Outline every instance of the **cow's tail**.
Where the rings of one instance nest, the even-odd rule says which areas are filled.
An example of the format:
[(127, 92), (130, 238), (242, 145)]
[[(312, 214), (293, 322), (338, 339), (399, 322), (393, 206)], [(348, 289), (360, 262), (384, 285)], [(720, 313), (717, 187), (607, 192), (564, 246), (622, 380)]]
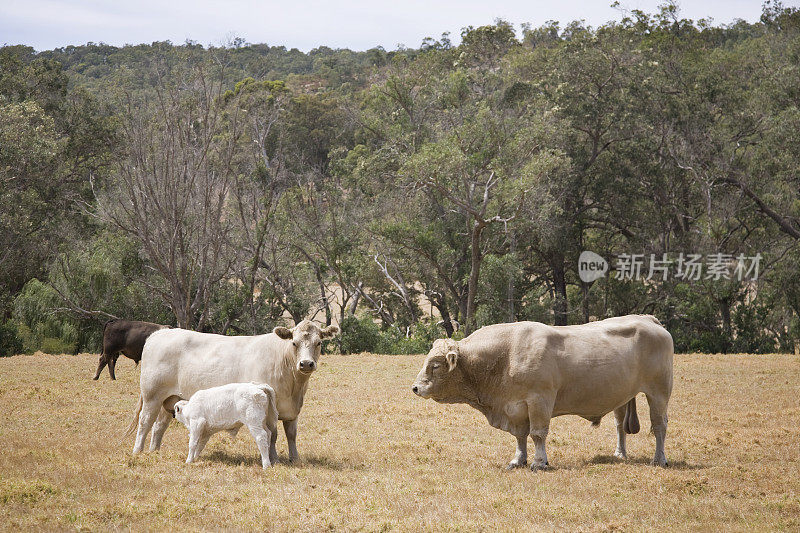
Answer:
[(143, 405), (143, 399), (141, 393), (138, 399), (136, 411), (132, 420), (122, 438), (122, 441), (134, 433), (138, 426), (140, 415)]
[(640, 424), (638, 418), (636, 406), (636, 399), (635, 396), (627, 403), (623, 426), (625, 433), (630, 434), (637, 434), (640, 430)]
[(268, 430), (273, 431), (277, 427), (278, 417), (276, 393), (270, 385), (266, 384), (259, 384), (258, 387), (265, 392), (268, 398), (267, 413), (267, 420)]

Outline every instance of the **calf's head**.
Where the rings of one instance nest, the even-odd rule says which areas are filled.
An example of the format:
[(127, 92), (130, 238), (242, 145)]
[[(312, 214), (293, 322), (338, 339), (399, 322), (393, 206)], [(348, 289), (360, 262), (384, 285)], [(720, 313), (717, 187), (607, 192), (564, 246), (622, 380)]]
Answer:
[(457, 368), (459, 355), (458, 343), (451, 339), (438, 339), (434, 343), (424, 363), (422, 368), (412, 386), (412, 391), (423, 398), (431, 398), (437, 401), (445, 401), (460, 396), (461, 378), (460, 373)]
[(338, 326), (333, 325), (321, 328), (311, 321), (304, 320), (292, 329), (284, 327), (277, 327), (272, 331), (280, 338), (291, 342), (295, 357), (295, 370), (305, 375), (309, 375), (316, 370), (321, 352), (321, 340), (333, 337), (340, 332)]
[(174, 418), (180, 422), (188, 427), (188, 424), (186, 418), (185, 408), (189, 402), (185, 400), (180, 400), (174, 404), (173, 410), (174, 414)]

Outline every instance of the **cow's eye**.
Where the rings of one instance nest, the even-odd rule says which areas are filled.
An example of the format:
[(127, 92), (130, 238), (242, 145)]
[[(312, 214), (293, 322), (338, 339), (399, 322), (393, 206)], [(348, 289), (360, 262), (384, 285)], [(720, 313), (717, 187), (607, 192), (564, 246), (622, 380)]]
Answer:
[(297, 347), (297, 342), (295, 341), (293, 341), (293, 346)]

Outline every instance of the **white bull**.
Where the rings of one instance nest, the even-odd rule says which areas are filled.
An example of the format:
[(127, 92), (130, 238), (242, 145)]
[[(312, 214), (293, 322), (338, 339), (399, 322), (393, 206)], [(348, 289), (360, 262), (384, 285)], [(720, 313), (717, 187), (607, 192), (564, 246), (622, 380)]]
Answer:
[(630, 315), (581, 325), (556, 327), (534, 322), (499, 324), (482, 328), (460, 341), (441, 339), (436, 341), (412, 387), (417, 395), (444, 403), (466, 403), (482, 412), (492, 426), (509, 432), (517, 438), (517, 454), (508, 467), (521, 467), (527, 463), (527, 437), (531, 437), (536, 447), (532, 469), (543, 468), (548, 464), (545, 444), (551, 417), (569, 414), (578, 415), (598, 424), (603, 416), (613, 411), (617, 422), (617, 456), (625, 458), (625, 434), (639, 431), (635, 402), (636, 393), (644, 392), (648, 400), (652, 430), (656, 439), (654, 464), (667, 466), (664, 447), (667, 424), (667, 407), (673, 384), (673, 342), (671, 336), (655, 317), (648, 315)]
[[(321, 351), (321, 340), (335, 336), (340, 330), (334, 325), (322, 328), (309, 321), (305, 320), (292, 329), (277, 327), (269, 334), (254, 336), (226, 336), (179, 329), (166, 329), (154, 332), (147, 340), (142, 353), (139, 403), (135, 417), (128, 430), (129, 435), (139, 424), (133, 453), (141, 453), (148, 433), (153, 428), (150, 451), (158, 450), (172, 415), (164, 407), (164, 402), (174, 396), (188, 400), (196, 391), (231, 383), (248, 382), (265, 383), (275, 389), (279, 419), (283, 421), (291, 462), (298, 459), (296, 444), (297, 419), (302, 406), (310, 375), (316, 370)], [(277, 432), (272, 432), (270, 448), (274, 457)]]

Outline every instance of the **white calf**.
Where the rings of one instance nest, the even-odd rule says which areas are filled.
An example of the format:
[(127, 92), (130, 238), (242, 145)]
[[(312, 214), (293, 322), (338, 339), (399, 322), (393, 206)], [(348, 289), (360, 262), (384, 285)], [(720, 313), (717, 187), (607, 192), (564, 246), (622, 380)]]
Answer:
[(189, 451), (186, 462), (191, 463), (198, 457), (211, 435), (219, 431), (228, 430), (233, 437), (242, 425), (246, 425), (258, 445), (261, 455), (263, 469), (268, 467), (277, 459), (270, 454), (270, 440), (276, 433), (278, 415), (274, 390), (268, 384), (233, 383), (198, 391), (188, 401), (184, 400), (178, 401), (174, 407), (174, 417), (189, 429), (190, 434)]

